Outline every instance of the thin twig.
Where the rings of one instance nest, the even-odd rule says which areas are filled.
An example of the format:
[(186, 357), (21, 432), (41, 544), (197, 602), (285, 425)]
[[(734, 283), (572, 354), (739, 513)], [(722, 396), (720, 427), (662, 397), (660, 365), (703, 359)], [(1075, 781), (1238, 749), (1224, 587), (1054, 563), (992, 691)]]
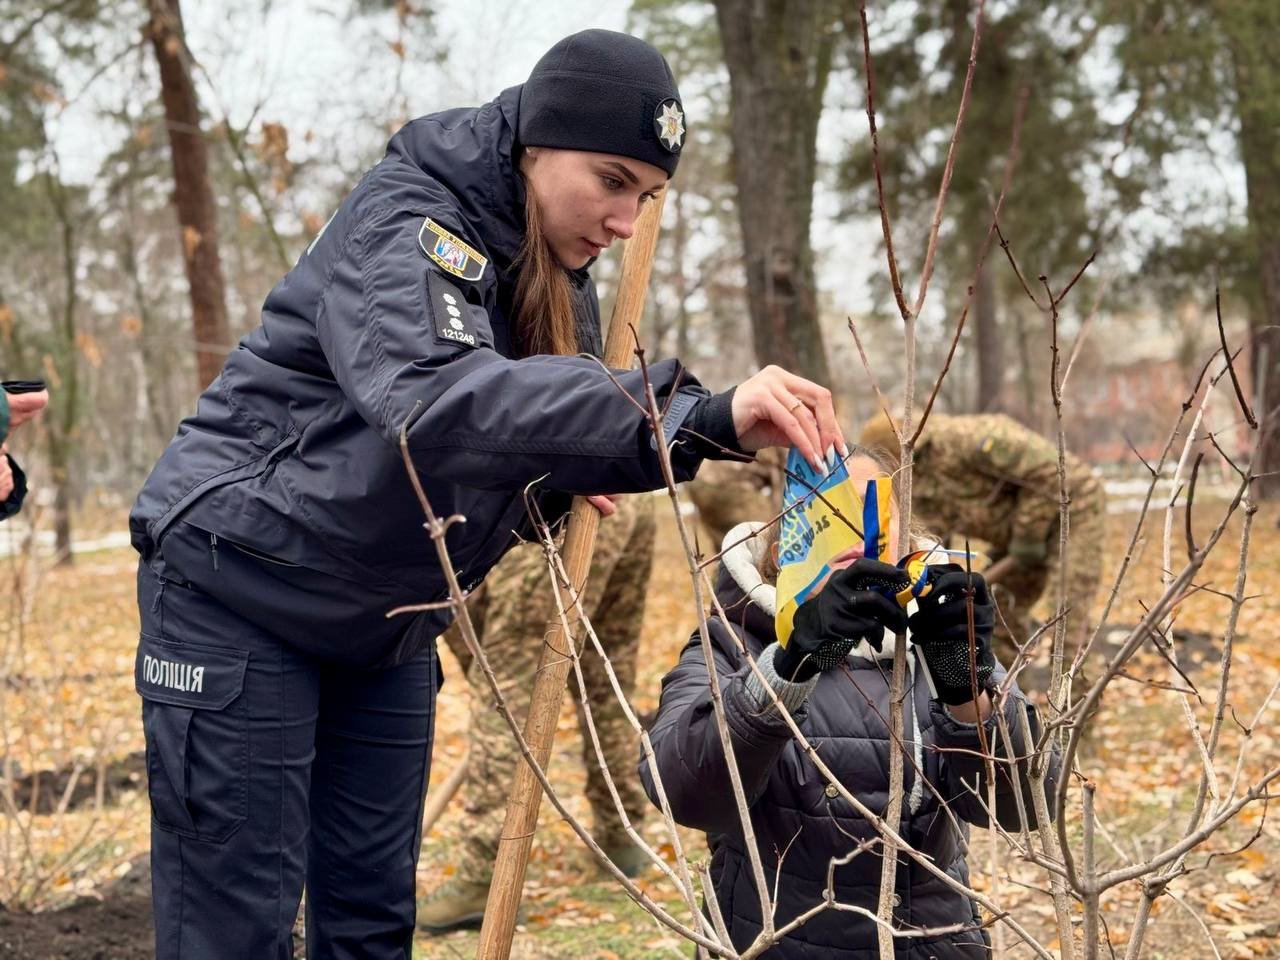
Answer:
[(1215, 284), (1215, 309), (1217, 326), (1224, 356), (1227, 356), (1227, 364), (1231, 380), (1239, 406), (1250, 428), (1254, 430), (1258, 429), (1258, 423), (1250, 407), (1245, 398), (1232, 361), (1232, 355), (1227, 344), (1224, 325), (1221, 312), (1220, 293), (1220, 288)]
[(943, 365), (935, 381), (912, 439), (912, 447), (917, 443), (924, 429), (952, 361), (965, 325), (968, 313), (986, 261), (1004, 202), (1012, 181), (1012, 176), (1020, 155), (1020, 138), (1030, 93), (1030, 87), (1025, 85), (1020, 90), (1015, 110), (1010, 143), (1000, 190), (993, 207), (992, 221), (979, 249), (974, 271), (967, 289), (966, 297)]
[(847, 317), (847, 326), (852, 336), (869, 383), (875, 394), (879, 405), (894, 433), (897, 440), (901, 442), (901, 437), (890, 411), (889, 401), (882, 391), (872, 368), (852, 317)]
[(897, 259), (893, 244), (892, 231), (884, 185), (874, 102), (875, 94), (874, 71), (870, 47), (869, 32), (865, 0), (859, 2), (859, 15), (863, 44), (866, 93), (866, 111), (870, 133), (872, 162), (876, 184), (879, 209), (892, 290), (901, 316), (905, 319), (910, 313), (905, 298)]
[(924, 305), (933, 268), (944, 208), (954, 169), (956, 154), (969, 103), (983, 26), (985, 0), (978, 0), (975, 11), (973, 32), (966, 73), (963, 83), (959, 104), (937, 197), (916, 299), (911, 315), (918, 317)]
[(1201, 452), (1197, 454), (1192, 469), (1188, 489), (1187, 501), (1184, 509), (1185, 541), (1188, 559), (1192, 558), (1197, 551), (1194, 539), (1193, 526), (1192, 522), (1195, 491), (1200, 467), (1205, 455)]

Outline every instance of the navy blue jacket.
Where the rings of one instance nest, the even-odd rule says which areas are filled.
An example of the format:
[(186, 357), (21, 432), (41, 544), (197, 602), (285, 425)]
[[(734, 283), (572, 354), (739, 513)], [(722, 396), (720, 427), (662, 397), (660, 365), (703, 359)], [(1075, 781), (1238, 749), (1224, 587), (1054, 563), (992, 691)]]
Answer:
[[(773, 707), (761, 711), (747, 689), (748, 666), (743, 650), (756, 657), (775, 640), (772, 589), (740, 582), (731, 570), (737, 557), (751, 552), (752, 543), (742, 543), (726, 552), (715, 590), (730, 622), (712, 616), (707, 622), (728, 725), (766, 877), (777, 886), (775, 925), (779, 927), (823, 902), (830, 875), (836, 900), (876, 911), (882, 862), (874, 845), (831, 869), (833, 861), (876, 839), (876, 830), (827, 783)], [(708, 833), (715, 894), (734, 946), (744, 950), (762, 931), (760, 907), (714, 715), (707, 665), (697, 632), (663, 681), (661, 701), (649, 735), (674, 820)], [(987, 825), (987, 777), (977, 727), (954, 720), (912, 665), (912, 687), (905, 703), (905, 728), (912, 755), (904, 759), (905, 798), (898, 833), (956, 880), (968, 883), (968, 824)], [(837, 778), (874, 812), (888, 807), (890, 667), (864, 641), (839, 669), (822, 674), (795, 720)], [(899, 924), (929, 929), (965, 924), (959, 932), (894, 941), (899, 960), (974, 960), (990, 955), (972, 904), (911, 859), (901, 855), (896, 881), (895, 918)], [(762, 956), (771, 960), (874, 960), (879, 956), (875, 924), (856, 912), (825, 910), (810, 919)], [(1019, 832), (1023, 809), (1035, 823), (1025, 758), (1017, 764), (1024, 794), (1020, 806), (1007, 762), (996, 763), (995, 816), (1007, 831)], [(1039, 719), (1017, 687), (1005, 701), (1005, 718), (1015, 743), (994, 746), (997, 757), (1027, 757), (1018, 713), (1027, 711), (1033, 738), (1039, 735)], [(639, 768), (646, 793), (658, 803), (653, 773), (643, 760)], [(1060, 771), (1055, 747), (1045, 790), (1052, 798)], [(988, 745), (999, 743), (994, 713), (985, 724)], [(724, 543), (742, 539), (731, 530)]]
[[(445, 583), (401, 458), (398, 433), (407, 421), (411, 456), (437, 515), (463, 514), (467, 523), (452, 525), (446, 542), (466, 588), (479, 581), (509, 546), (525, 512), (521, 490), (536, 479), (548, 490), (579, 494), (643, 491), (664, 485), (647, 421), (595, 360), (588, 357), (516, 357), (511, 329), (512, 263), (524, 234), (524, 192), (514, 163), (519, 86), (478, 108), (452, 110), (413, 120), (392, 138), (385, 158), (365, 175), (296, 265), (266, 297), (260, 325), (237, 345), (148, 478), (131, 513), (132, 541), (145, 560), (161, 570), (163, 537), (178, 518), (261, 553), (349, 581), (398, 589), (423, 600), (445, 595)], [(650, 375), (660, 402), (674, 391), (701, 390), (674, 360), (651, 365)], [(591, 280), (581, 270), (574, 275), (580, 332), (599, 329), (599, 310)], [(692, 476), (700, 459), (676, 445), (677, 480)], [(630, 397), (643, 399), (642, 375), (638, 371), (617, 373)]]

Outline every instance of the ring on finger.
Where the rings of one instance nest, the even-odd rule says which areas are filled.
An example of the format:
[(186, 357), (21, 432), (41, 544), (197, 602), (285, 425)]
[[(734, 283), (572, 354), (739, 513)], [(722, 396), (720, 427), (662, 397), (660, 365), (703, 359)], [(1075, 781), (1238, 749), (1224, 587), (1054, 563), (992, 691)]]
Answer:
[(787, 407), (788, 412), (794, 413), (795, 410), (799, 408), (804, 406), (803, 400), (797, 399), (793, 404)]

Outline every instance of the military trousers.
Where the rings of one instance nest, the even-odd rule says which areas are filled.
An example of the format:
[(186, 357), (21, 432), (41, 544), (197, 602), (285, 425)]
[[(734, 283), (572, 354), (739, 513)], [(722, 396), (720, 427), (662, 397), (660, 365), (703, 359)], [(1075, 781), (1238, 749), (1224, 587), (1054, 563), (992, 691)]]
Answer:
[[(1087, 640), (1094, 626), (1091, 613), (1101, 583), (1106, 546), (1107, 526), (1106, 497), (1101, 482), (1091, 475), (1084, 478), (1075, 489), (1071, 506), (1069, 548), (1065, 582), (1065, 608), (1067, 656), (1068, 662)], [(1035, 633), (1036, 625), (1031, 611), (1039, 602), (1047, 601), (1049, 617), (1057, 614), (1059, 574), (1059, 526), (1055, 523), (1046, 546), (1047, 564), (1036, 568), (1014, 567), (993, 586), (993, 595), (998, 606), (994, 639), (997, 657), (1006, 665), (1013, 662), (1019, 646)], [(1039, 640), (1032, 661), (1044, 664), (1048, 662), (1052, 633), (1050, 628)], [(1004, 550), (993, 550), (992, 563), (1004, 559)]]
[[(316, 654), (337, 644), (340, 632), (356, 644), (359, 617), (338, 620), (328, 631), (302, 604), (311, 596), (313, 610), (345, 594), (330, 578), (306, 570), (270, 570), (266, 561), (223, 543), (213, 567), (202, 532), (189, 527), (170, 534), (163, 546), (171, 581), (143, 563), (138, 578), (141, 634), (134, 676), (142, 704), (152, 818), (152, 871), (157, 958), (287, 960), (293, 956), (292, 930), (305, 883), (308, 958), (410, 958), (415, 920), (415, 882), (423, 798), (428, 778), (439, 675), (433, 642), (425, 645), (404, 662), (377, 670)], [(262, 609), (295, 605), (298, 622), (263, 625), (247, 615), (256, 592), (272, 591)], [(234, 597), (238, 613), (221, 598)]]
[[(630, 698), (635, 686), (637, 658), (648, 584), (652, 568), (656, 528), (652, 497), (639, 495), (622, 498), (617, 515), (601, 520), (583, 599), (584, 610), (606, 653), (622, 690)], [(517, 721), (523, 724), (549, 620), (558, 615), (544, 551), (538, 543), (523, 543), (511, 551), (488, 577), (479, 596), (472, 600), (473, 623), (505, 699)], [(493, 696), (479, 664), (473, 662), (455, 625), (444, 636), (466, 672), (471, 691), (470, 751), (464, 792), (465, 828), (455, 874), (470, 883), (487, 884), (490, 880), (519, 754), (513, 735), (493, 704)], [(636, 770), (639, 740), (620, 706), (604, 665), (580, 624), (580, 615), (570, 610), (567, 592), (561, 591), (579, 651), (585, 695), (572, 673), (567, 681), (578, 711), (587, 779), (585, 792), (593, 813), (595, 840), (607, 850), (629, 843), (589, 736), (586, 713), (589, 708), (604, 759), (630, 822), (638, 824), (648, 807)]]

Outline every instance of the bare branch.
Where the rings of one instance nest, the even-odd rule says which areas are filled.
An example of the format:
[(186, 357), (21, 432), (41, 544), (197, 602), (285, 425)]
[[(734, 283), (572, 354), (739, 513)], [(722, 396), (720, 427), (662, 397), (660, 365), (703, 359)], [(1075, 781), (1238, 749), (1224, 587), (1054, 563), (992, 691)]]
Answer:
[(1047, 312), (1047, 308), (1042, 305), (1032, 291), (1028, 282), (1018, 262), (1011, 249), (1009, 241), (1005, 238), (997, 220), (996, 229), (1000, 245), (1013, 269), (1025, 293), (1039, 311)]
[(847, 320), (847, 324), (854, 341), (869, 382), (876, 396), (881, 409), (894, 432), (896, 438), (900, 443), (902, 438), (891, 414), (888, 400), (881, 390), (853, 320), (850, 316)]
[(1227, 366), (1239, 406), (1250, 428), (1255, 430), (1259, 427), (1257, 421), (1245, 398), (1232, 361), (1232, 355), (1227, 344), (1221, 310), (1220, 293), (1220, 288), (1215, 284), (1215, 309), (1217, 325), (1223, 353), (1227, 360)]
[(1188, 559), (1193, 558), (1197, 550), (1194, 539), (1192, 519), (1193, 515), (1194, 496), (1200, 467), (1204, 457), (1203, 452), (1197, 454), (1192, 470), (1188, 488), (1187, 502), (1184, 509), (1185, 541)]
[(872, 160), (876, 184), (879, 210), (892, 289), (901, 316), (905, 320), (910, 314), (905, 298), (897, 259), (893, 244), (892, 230), (884, 187), (874, 100), (875, 96), (874, 70), (870, 47), (869, 32), (865, 0), (859, 2), (859, 16), (862, 34), (866, 85), (866, 111), (870, 131)]
[(993, 208), (992, 221), (978, 253), (976, 264), (945, 360), (931, 390), (912, 439), (912, 447), (918, 441), (924, 429), (953, 358), (994, 236), (1000, 215), (1020, 153), (1020, 138), (1030, 93), (1029, 86), (1024, 85), (1020, 89), (1014, 116), (1009, 150), (1007, 155), (1001, 187)]
[(953, 172), (957, 148), (969, 104), (973, 78), (977, 62), (977, 55), (982, 33), (985, 0), (978, 0), (975, 11), (973, 33), (966, 74), (937, 198), (916, 300), (912, 312), (912, 316), (919, 316), (925, 301), (930, 278), (932, 274), (942, 216)]

